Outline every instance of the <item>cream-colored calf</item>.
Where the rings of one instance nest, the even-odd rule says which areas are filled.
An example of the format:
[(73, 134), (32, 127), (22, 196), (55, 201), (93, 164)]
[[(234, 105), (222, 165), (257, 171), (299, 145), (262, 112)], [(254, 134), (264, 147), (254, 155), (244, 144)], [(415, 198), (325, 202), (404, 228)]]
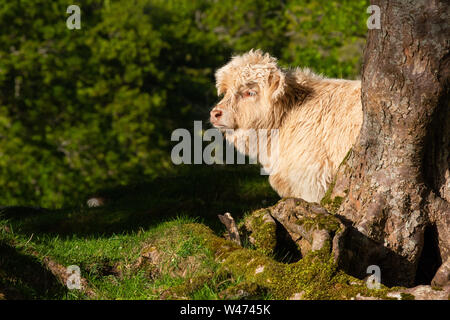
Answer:
[[(323, 196), (339, 165), (356, 140), (362, 124), (361, 81), (323, 78), (306, 69), (297, 69), (285, 70), (278, 67), (276, 59), (258, 50), (253, 50), (243, 55), (233, 57), (231, 61), (216, 72), (216, 84), (219, 95), (223, 95), (222, 100), (212, 109), (210, 122), (224, 133), (227, 140), (233, 143), (238, 150), (258, 159), (263, 168), (270, 174), (269, 181), (280, 196), (298, 197), (311, 202), (318, 202)], [(261, 157), (257, 148), (246, 148), (244, 144), (236, 144), (236, 137), (245, 136), (248, 129), (256, 130), (265, 129), (276, 129), (278, 136), (278, 154), (269, 153), (270, 157)]]

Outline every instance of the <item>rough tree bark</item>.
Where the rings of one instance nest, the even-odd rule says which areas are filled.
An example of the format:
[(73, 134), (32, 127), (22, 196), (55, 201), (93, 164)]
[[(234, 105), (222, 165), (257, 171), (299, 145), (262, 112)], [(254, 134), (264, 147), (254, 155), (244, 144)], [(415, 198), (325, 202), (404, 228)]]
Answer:
[(369, 30), (364, 56), (364, 63), (362, 79), (362, 98), (364, 117), (361, 133), (347, 164), (350, 169), (338, 179), (337, 184), (347, 195), (337, 213), (352, 225), (345, 241), (346, 254), (341, 257), (341, 264), (351, 273), (364, 276), (368, 266), (374, 264), (381, 268), (382, 281), (388, 285), (410, 285), (430, 282), (440, 265), (443, 265), (434, 282), (441, 285), (448, 280), (448, 260), (450, 256), (450, 175), (449, 171), (450, 133), (449, 88), (450, 54), (449, 2), (444, 0), (395, 0), (389, 1), (375, 0), (371, 2), (381, 8), (381, 29)]

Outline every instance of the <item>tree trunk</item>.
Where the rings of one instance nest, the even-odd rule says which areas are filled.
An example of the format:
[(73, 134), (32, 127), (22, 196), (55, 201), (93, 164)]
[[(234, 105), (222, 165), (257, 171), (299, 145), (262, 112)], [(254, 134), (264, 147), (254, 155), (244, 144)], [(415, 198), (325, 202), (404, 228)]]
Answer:
[(437, 270), (450, 256), (450, 175), (449, 171), (450, 133), (449, 88), (450, 60), (449, 52), (450, 44), (449, 14), (450, 6), (448, 1), (426, 0), (398, 0), (386, 1), (377, 0), (371, 2), (381, 8), (381, 29), (369, 30), (365, 51), (362, 81), (362, 99), (364, 119), (359, 138), (348, 161), (350, 168), (347, 178), (347, 196), (337, 213), (352, 223), (351, 231), (345, 240), (346, 254), (342, 262), (351, 273), (364, 276), (369, 265), (378, 265), (381, 269), (381, 281), (388, 285), (410, 285), (430, 282)]

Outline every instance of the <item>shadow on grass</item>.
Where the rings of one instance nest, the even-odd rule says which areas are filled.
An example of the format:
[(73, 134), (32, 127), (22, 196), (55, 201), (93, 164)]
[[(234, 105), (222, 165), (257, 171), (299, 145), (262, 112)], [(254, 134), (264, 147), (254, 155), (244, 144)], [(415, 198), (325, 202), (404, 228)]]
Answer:
[(47, 269), (35, 258), (20, 252), (15, 248), (4, 242), (0, 241), (0, 293), (4, 299), (58, 299), (66, 293), (66, 288), (60, 284), (54, 275)]
[(241, 218), (245, 213), (274, 203), (279, 199), (277, 195), (271, 188), (266, 177), (259, 174), (259, 167), (247, 165), (245, 166), (218, 166), (198, 167), (192, 166), (181, 168), (179, 175), (175, 176), (161, 177), (148, 182), (140, 183), (133, 186), (123, 186), (97, 192), (96, 195), (106, 198), (106, 205), (96, 208), (89, 208), (84, 204), (79, 207), (55, 210), (20, 207), (12, 207), (4, 208), (0, 213), (0, 219), (8, 219), (15, 232), (27, 234), (43, 234), (67, 236), (72, 235), (99, 235), (103, 236), (118, 233), (130, 232), (148, 228), (158, 223), (172, 219), (178, 216), (184, 216), (196, 219), (212, 228), (215, 232), (222, 232), (224, 228), (216, 216), (225, 212), (230, 212), (236, 220)]

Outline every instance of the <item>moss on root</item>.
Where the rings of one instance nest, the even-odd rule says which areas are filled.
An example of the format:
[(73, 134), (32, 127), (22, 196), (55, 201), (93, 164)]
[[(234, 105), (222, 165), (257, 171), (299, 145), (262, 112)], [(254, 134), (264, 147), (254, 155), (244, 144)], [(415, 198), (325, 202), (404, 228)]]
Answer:
[[(246, 299), (259, 298), (288, 299), (292, 298), (311, 299), (350, 299), (358, 296), (390, 299), (385, 295), (392, 290), (383, 286), (377, 290), (368, 288), (364, 282), (348, 275), (338, 269), (331, 253), (331, 245), (330, 240), (319, 250), (309, 252), (299, 261), (290, 264), (280, 263), (260, 250), (243, 248), (233, 242), (217, 236), (207, 226), (197, 223), (184, 223), (186, 224), (167, 227), (163, 232), (148, 239), (150, 244), (141, 250), (141, 263), (135, 265), (133, 271), (141, 271), (159, 269), (149, 275), (156, 278), (175, 277), (171, 284), (155, 291), (155, 297), (162, 299), (195, 299), (199, 298), (216, 299)], [(333, 223), (330, 228), (337, 228)], [(321, 222), (329, 228), (329, 224)]]
[(340, 232), (340, 222), (336, 218), (331, 215), (319, 213), (312, 217), (303, 217), (298, 220), (297, 223), (305, 228), (305, 229), (310, 230), (314, 229), (325, 230), (335, 233)]
[(261, 287), (253, 282), (244, 281), (228, 288), (224, 290), (219, 294), (219, 298), (228, 300), (245, 299), (259, 299), (262, 297), (268, 297), (267, 289)]
[(321, 199), (320, 204), (323, 207), (333, 214), (337, 213), (337, 212), (341, 205), (344, 199), (343, 197), (339, 196), (331, 196), (333, 195), (333, 191), (336, 184), (336, 180), (337, 178), (336, 176), (328, 188), (323, 198)]
[[(351, 154), (352, 149), (348, 151), (348, 152), (340, 164), (337, 173), (334, 177), (323, 198), (321, 200), (319, 204), (333, 214), (337, 213), (337, 212), (341, 205), (344, 199), (344, 197), (336, 195), (333, 196), (333, 193), (339, 174), (342, 173), (342, 169), (346, 164)], [(343, 192), (346, 194), (348, 191)]]
[(246, 217), (243, 221), (240, 227), (241, 231), (246, 230), (242, 233), (249, 237), (249, 242), (259, 251), (266, 255), (273, 255), (277, 242), (276, 230), (276, 226), (275, 221), (271, 218), (269, 210), (265, 209), (262, 209), (255, 211)]
[(260, 290), (266, 292), (275, 299), (288, 299), (298, 293), (302, 292), (302, 299), (349, 299), (358, 295), (370, 297), (389, 298), (385, 295), (390, 290), (382, 285), (380, 289), (369, 289), (363, 281), (352, 277), (339, 270), (330, 252), (329, 244), (320, 250), (309, 253), (296, 263), (286, 264), (278, 262), (257, 250), (242, 248), (229, 241), (215, 236), (211, 230), (204, 225), (196, 224), (188, 224), (188, 228), (204, 240), (204, 245), (214, 253), (220, 265), (217, 271), (222, 277), (232, 276), (236, 278), (241, 278), (246, 285), (253, 284)]
[(343, 197), (337, 196), (331, 199), (331, 195), (334, 185), (330, 185), (330, 189), (327, 190), (327, 192), (320, 202), (321, 205), (330, 212), (334, 214), (337, 213), (337, 212), (341, 205), (344, 199)]
[(402, 300), (415, 300), (415, 296), (411, 294), (407, 293), (402, 293), (404, 292), (400, 293), (401, 299)]

